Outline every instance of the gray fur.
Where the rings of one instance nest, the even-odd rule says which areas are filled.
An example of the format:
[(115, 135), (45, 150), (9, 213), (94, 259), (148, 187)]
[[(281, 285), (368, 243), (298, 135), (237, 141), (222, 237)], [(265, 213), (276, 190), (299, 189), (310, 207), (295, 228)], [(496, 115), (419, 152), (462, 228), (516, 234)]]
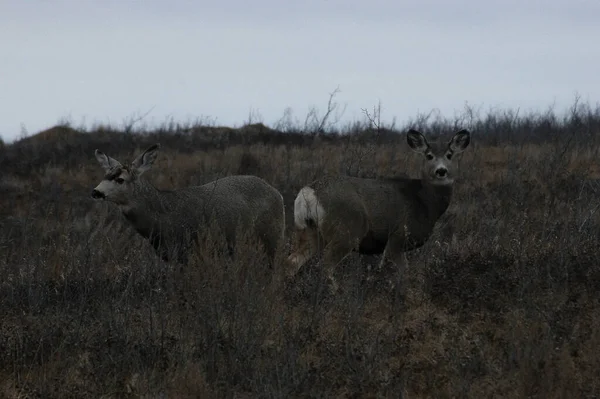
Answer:
[(96, 157), (106, 171), (105, 179), (94, 189), (92, 196), (116, 203), (125, 217), (141, 235), (150, 241), (159, 256), (166, 260), (176, 260), (184, 264), (188, 261), (189, 251), (198, 240), (198, 235), (206, 232), (210, 222), (214, 220), (225, 237), (229, 249), (233, 250), (236, 239), (236, 228), (259, 239), (271, 260), (284, 233), (284, 208), (283, 199), (280, 192), (259, 177), (243, 175), (225, 177), (201, 186), (194, 186), (168, 191), (158, 190), (140, 175), (149, 169), (156, 158), (159, 146), (155, 144), (138, 157), (128, 167), (96, 150)]
[(452, 194), (453, 176), (452, 160), (455, 154), (462, 152), (470, 143), (470, 133), (465, 130), (460, 131), (447, 143), (428, 143), (423, 134), (411, 129), (407, 135), (407, 142), (414, 151), (424, 156), (420, 179), (398, 178), (370, 179), (345, 176), (326, 176), (317, 180), (300, 190), (294, 205), (294, 217), (296, 228), (296, 249), (287, 260), (291, 263), (291, 276), (295, 275), (299, 268), (323, 246), (325, 254), (324, 262), (327, 275), (334, 291), (337, 287), (333, 274), (334, 266), (351, 252), (356, 251), (362, 254), (383, 254), (379, 268), (388, 260), (400, 267), (406, 262), (405, 253), (424, 245), (432, 233), (436, 223), (449, 206)]

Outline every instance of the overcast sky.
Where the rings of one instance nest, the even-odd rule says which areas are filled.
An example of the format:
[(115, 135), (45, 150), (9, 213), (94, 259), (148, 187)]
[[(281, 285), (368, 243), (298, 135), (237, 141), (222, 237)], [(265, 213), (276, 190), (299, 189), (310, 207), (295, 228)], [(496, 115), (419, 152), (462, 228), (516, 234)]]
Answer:
[(593, 105), (600, 100), (600, 22), (600, 0), (496, 0), (420, 1), (380, 0), (167, 0), (74, 0), (70, 1), (0, 0), (0, 136), (7, 141), (19, 136), (23, 125), (31, 135), (66, 118), (77, 125), (99, 122), (123, 123), (123, 119), (152, 110), (145, 121), (158, 124), (170, 116), (181, 121), (208, 116), (223, 125), (242, 125), (251, 112), (269, 126), (279, 119), (288, 105), (301, 120), (312, 105), (324, 109), (330, 92), (339, 86), (338, 103), (346, 107), (345, 120), (361, 119), (361, 108), (371, 108), (381, 100), (383, 119), (403, 121), (436, 108), (449, 117), (462, 110), (466, 102), (474, 106), (531, 109), (545, 109), (554, 102), (559, 108), (571, 105), (576, 92)]

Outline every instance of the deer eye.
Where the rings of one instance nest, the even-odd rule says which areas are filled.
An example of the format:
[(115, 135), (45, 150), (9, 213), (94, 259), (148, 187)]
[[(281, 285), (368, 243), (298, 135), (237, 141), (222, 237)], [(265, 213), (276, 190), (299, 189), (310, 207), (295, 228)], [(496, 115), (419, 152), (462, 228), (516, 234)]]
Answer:
[(116, 178), (115, 181), (119, 184), (123, 184), (125, 180), (123, 178), (119, 177), (120, 178)]
[(434, 158), (434, 157), (431, 153), (427, 153), (429, 154), (426, 154), (426, 159), (429, 160), (433, 160)]
[(446, 157), (449, 161), (451, 159), (453, 154), (451, 153), (447, 153), (446, 156)]

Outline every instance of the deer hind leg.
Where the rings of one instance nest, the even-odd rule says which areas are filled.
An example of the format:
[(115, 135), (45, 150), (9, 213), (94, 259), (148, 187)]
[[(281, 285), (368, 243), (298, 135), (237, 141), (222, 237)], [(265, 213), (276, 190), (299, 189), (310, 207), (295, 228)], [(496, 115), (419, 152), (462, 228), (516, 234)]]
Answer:
[(288, 276), (291, 278), (295, 276), (303, 265), (318, 251), (318, 231), (314, 228), (297, 229), (293, 241), (293, 251), (287, 259), (289, 265), (288, 272)]
[(354, 241), (342, 240), (336, 240), (329, 242), (324, 251), (324, 271), (329, 284), (330, 293), (336, 293), (339, 287), (338, 283), (334, 276), (335, 269), (340, 262), (351, 253), (355, 246)]
[(324, 250), (324, 256), (323, 263), (324, 271), (329, 283), (330, 292), (335, 293), (339, 287), (334, 275), (335, 269), (339, 263), (353, 251), (358, 249), (361, 240), (364, 235), (364, 229), (362, 225), (343, 226), (340, 225), (335, 226), (329, 226), (324, 232), (327, 244)]

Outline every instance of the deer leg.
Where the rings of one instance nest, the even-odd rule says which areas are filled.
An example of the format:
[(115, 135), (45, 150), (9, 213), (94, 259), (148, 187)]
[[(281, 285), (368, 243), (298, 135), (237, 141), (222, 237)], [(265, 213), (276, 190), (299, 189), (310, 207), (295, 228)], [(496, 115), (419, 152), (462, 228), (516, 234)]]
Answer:
[(398, 254), (394, 255), (393, 251), (391, 251), (389, 245), (387, 245), (383, 252), (379, 261), (373, 271), (369, 265), (367, 281), (372, 281), (376, 275), (380, 274), (387, 266), (388, 264), (392, 263), (396, 269), (405, 269), (408, 263), (405, 251)]
[(401, 239), (399, 238), (391, 237), (387, 244), (378, 266), (378, 270), (381, 270), (388, 262), (393, 264), (395, 271), (395, 278), (390, 279), (390, 288), (394, 290), (397, 286), (404, 292), (408, 263), (406, 252), (402, 250)]
[(389, 251), (392, 253), (389, 255), (384, 252), (385, 257), (382, 258), (378, 267), (380, 271), (386, 262), (388, 262), (393, 264), (397, 269), (403, 272), (408, 268), (408, 262), (406, 252), (402, 251)]
[(329, 285), (330, 292), (333, 294), (337, 292), (339, 286), (334, 276), (336, 266), (347, 256), (352, 252), (353, 246), (351, 241), (341, 240), (336, 240), (329, 243), (325, 249), (324, 260), (324, 269)]
[(329, 282), (330, 293), (335, 293), (339, 288), (336, 280), (334, 276), (334, 271), (338, 264), (354, 250), (359, 248), (359, 246), (361, 239), (364, 235), (361, 228), (352, 226), (350, 228), (342, 230), (337, 230), (332, 234), (332, 230), (329, 230), (331, 238), (325, 248), (324, 265), (325, 274)]
[(288, 277), (292, 278), (297, 274), (300, 269), (318, 250), (318, 233), (316, 229), (308, 228), (301, 230), (297, 230), (294, 238), (293, 251), (287, 259), (288, 265)]
[(401, 268), (405, 268), (408, 264), (407, 255), (406, 257), (406, 252), (401, 252), (394, 254), (394, 251), (389, 250), (389, 246), (386, 246), (376, 270), (379, 272), (383, 269), (386, 264), (391, 262), (397, 267)]
[(332, 294), (336, 293), (339, 287), (334, 275), (335, 267), (347, 256), (354, 250), (357, 250), (361, 241), (364, 237), (367, 230), (367, 226), (365, 220), (361, 215), (357, 215), (357, 217), (349, 223), (326, 223), (322, 231), (323, 237), (327, 244), (324, 251), (324, 270), (329, 283), (329, 289)]

